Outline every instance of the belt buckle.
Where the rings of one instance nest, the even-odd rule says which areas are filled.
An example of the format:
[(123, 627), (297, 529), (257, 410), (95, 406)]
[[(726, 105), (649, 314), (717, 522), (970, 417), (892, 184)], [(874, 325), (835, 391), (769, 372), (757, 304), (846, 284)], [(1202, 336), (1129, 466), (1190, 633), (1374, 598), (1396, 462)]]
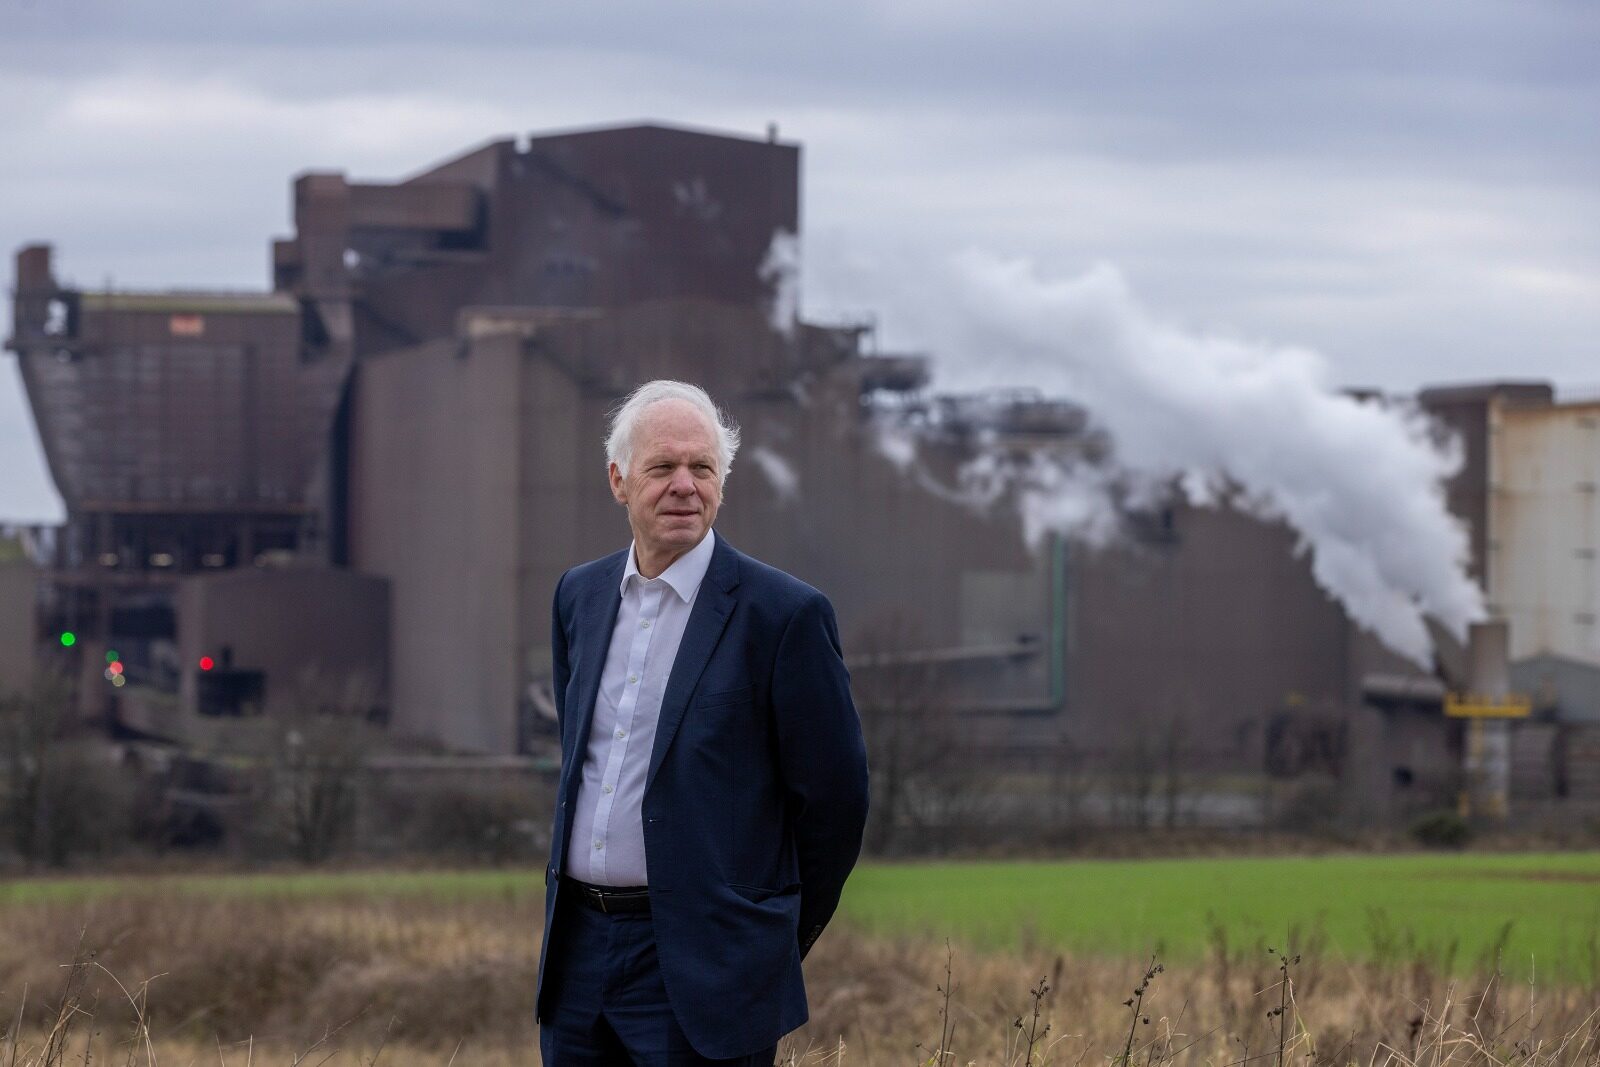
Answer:
[(596, 896), (600, 906), (600, 910), (605, 914), (609, 914), (606, 901), (607, 895), (604, 890), (596, 890)]

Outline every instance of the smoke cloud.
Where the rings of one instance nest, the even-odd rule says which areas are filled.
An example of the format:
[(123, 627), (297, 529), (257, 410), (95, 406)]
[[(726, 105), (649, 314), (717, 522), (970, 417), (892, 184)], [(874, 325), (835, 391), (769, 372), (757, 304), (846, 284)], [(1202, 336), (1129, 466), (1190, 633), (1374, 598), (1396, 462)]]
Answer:
[(759, 270), (759, 276), (770, 288), (768, 315), (772, 328), (786, 338), (792, 336), (799, 312), (800, 290), (800, 243), (797, 233), (779, 229), (774, 232), (766, 254)]
[[(1021, 456), (982, 446), (947, 491), (978, 507), (1014, 500), (1030, 542), (1053, 530), (1101, 544), (1115, 536), (1122, 510), (1178, 492), (1198, 506), (1227, 501), (1261, 518), (1284, 521), (1297, 533), (1318, 584), (1388, 647), (1423, 666), (1430, 662), (1431, 643), (1423, 617), (1429, 614), (1458, 635), (1484, 612), (1482, 592), (1464, 571), (1470, 550), (1465, 529), (1445, 508), (1442, 482), (1460, 467), (1454, 442), (1441, 442), (1425, 415), (1409, 403), (1348, 395), (1330, 387), (1326, 363), (1314, 352), (1186, 331), (1159, 320), (1142, 307), (1117, 269), (1103, 265), (1072, 278), (1045, 277), (1029, 262), (970, 251), (947, 262), (936, 284), (885, 308), (935, 353), (934, 387), (941, 392), (983, 393), (1025, 387), (1083, 405), (1095, 430), (1109, 439), (1109, 455), (1092, 458), (1070, 451), (1037, 451)], [(886, 455), (927, 482), (915, 453), (915, 427), (891, 418), (883, 440)]]
[(749, 457), (758, 467), (774, 490), (780, 502), (787, 503), (797, 498), (799, 491), (799, 477), (791, 463), (778, 453), (765, 446), (757, 446), (749, 450)]

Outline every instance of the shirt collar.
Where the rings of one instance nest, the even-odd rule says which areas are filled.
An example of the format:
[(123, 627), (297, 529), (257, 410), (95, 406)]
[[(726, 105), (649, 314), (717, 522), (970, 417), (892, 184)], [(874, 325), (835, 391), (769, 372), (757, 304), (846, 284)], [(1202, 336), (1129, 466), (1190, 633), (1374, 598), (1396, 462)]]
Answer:
[[(698, 544), (672, 563), (657, 579), (666, 582), (686, 604), (692, 601), (708, 570), (714, 548), (715, 532), (709, 530)], [(618, 591), (625, 595), (630, 580), (637, 578), (640, 582), (649, 581), (637, 569), (634, 546), (630, 546), (624, 573)]]

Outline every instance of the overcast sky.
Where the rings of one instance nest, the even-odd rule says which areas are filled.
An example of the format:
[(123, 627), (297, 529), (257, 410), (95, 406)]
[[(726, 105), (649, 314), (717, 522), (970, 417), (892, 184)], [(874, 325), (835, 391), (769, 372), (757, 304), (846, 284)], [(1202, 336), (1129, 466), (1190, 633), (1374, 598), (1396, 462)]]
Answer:
[[(1318, 350), (1339, 384), (1411, 388), (1428, 382), (1534, 376), (1573, 390), (1600, 386), (1600, 6), (1587, 0), (1311, 3), (1294, 0), (972, 3), (961, 0), (822, 0), (808, 4), (435, 2), (329, 3), (324, 0), (0, 0), (0, 271), (11, 286), (14, 248), (37, 239), (55, 243), (59, 274), (79, 286), (264, 288), (270, 237), (289, 232), (288, 181), (304, 168), (338, 169), (360, 178), (395, 179), (480, 142), (522, 131), (649, 119), (761, 136), (770, 121), (803, 146), (804, 310), (809, 318), (875, 312), (888, 346), (927, 345), (895, 307), (923, 265), (969, 250), (1033, 259), (1042, 273), (1069, 276), (1114, 263), (1150, 312), (1184, 328)], [(11, 357), (0, 357), (0, 519), (58, 518)]]

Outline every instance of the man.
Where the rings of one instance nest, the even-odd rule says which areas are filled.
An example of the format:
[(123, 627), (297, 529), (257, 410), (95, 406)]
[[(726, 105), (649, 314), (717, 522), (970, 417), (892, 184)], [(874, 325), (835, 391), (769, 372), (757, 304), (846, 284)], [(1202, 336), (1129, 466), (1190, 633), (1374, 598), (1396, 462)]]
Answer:
[(867, 807), (866, 755), (830, 604), (816, 589), (738, 552), (711, 532), (739, 437), (702, 388), (659, 380), (637, 388), (614, 413), (606, 445), (611, 493), (627, 509), (632, 547), (566, 572), (555, 591), (552, 630), (554, 678), (563, 757), (555, 818), (537, 999), (545, 1065), (772, 1064), (778, 1039), (808, 1018), (800, 962), (831, 916), (860, 848)]

